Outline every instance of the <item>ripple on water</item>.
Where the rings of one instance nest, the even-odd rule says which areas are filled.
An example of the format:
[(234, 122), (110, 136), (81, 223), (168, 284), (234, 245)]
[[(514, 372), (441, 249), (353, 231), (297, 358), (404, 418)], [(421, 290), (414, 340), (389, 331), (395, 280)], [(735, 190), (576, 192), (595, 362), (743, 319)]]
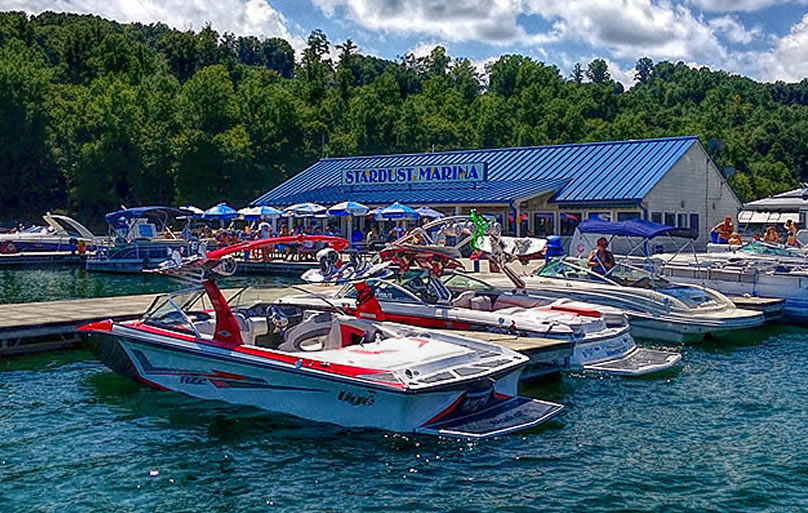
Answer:
[(0, 505), (2, 512), (33, 511), (379, 511), (799, 511), (808, 482), (808, 420), (802, 391), (808, 379), (805, 330), (774, 331), (756, 342), (714, 347), (686, 346), (684, 366), (673, 376), (636, 380), (576, 374), (525, 389), (528, 394), (567, 404), (566, 414), (545, 427), (523, 434), (479, 442), (344, 429), (149, 389), (114, 375), (84, 352), (41, 355), (4, 362), (0, 369)]

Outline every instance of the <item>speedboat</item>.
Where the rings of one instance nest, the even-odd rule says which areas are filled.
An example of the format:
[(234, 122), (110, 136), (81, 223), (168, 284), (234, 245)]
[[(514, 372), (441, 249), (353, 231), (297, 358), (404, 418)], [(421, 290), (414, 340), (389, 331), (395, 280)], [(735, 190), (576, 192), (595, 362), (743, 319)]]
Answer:
[(783, 299), (784, 304), (783, 312), (786, 318), (802, 322), (808, 321), (808, 262), (804, 258), (791, 256), (783, 257), (745, 254), (736, 252), (730, 253), (658, 254), (649, 259), (649, 265), (658, 273), (679, 283), (686, 283), (711, 288), (729, 296), (742, 296)]
[[(672, 342), (694, 342), (702, 340), (706, 336), (726, 336), (763, 325), (767, 320), (762, 312), (738, 308), (728, 297), (712, 289), (697, 285), (676, 283), (647, 270), (618, 261), (606, 276), (594, 272), (586, 267), (586, 263), (572, 257), (553, 259), (530, 275), (521, 277), (529, 293), (538, 292), (551, 297), (570, 298), (598, 305), (610, 306), (624, 311), (628, 314), (633, 336)], [(505, 288), (511, 286), (511, 282), (505, 277), (486, 276), (486, 280), (494, 286)]]
[(79, 222), (67, 216), (47, 213), (43, 217), (46, 226), (32, 226), (15, 233), (0, 234), (0, 253), (9, 254), (32, 252), (54, 252), (67, 251), (76, 252), (80, 244), (84, 246), (86, 250), (93, 251), (103, 243), (92, 232)]
[[(573, 343), (573, 352), (570, 362), (570, 368), (592, 370), (622, 375), (639, 376), (671, 368), (682, 358), (678, 353), (638, 347), (629, 332), (630, 327), (625, 313), (617, 309), (597, 306), (582, 302), (529, 293), (523, 290), (505, 291), (489, 286), (478, 287), (472, 281), (442, 281), (441, 277), (462, 266), (458, 261), (431, 251), (421, 254), (409, 249), (402, 249), (398, 256), (399, 276), (397, 281), (374, 278), (319, 293), (282, 297), (276, 304), (312, 308), (333, 308), (349, 312), (366, 319), (383, 320), (437, 329), (490, 332), (568, 341)], [(414, 264), (419, 268), (413, 270), (409, 266)], [(465, 275), (456, 275), (461, 280)]]
[[(419, 433), (469, 438), (487, 438), (537, 426), (562, 412), (563, 405), (517, 396), (517, 383), (528, 358), (512, 350), (456, 335), (350, 316), (340, 311), (277, 306), (243, 290), (227, 300), (213, 279), (226, 256), (272, 244), (287, 243), (286, 237), (253, 242), (212, 252), (206, 257), (186, 258), (171, 269), (188, 277), (200, 273), (201, 285), (157, 298), (140, 320), (124, 322), (101, 321), (80, 327), (92, 351), (113, 371), (157, 388), (184, 393), (192, 397), (252, 406), (305, 419), (355, 428), (373, 428), (405, 433)], [(319, 237), (344, 248), (349, 243), (343, 239)]]
[(198, 247), (192, 247), (199, 241), (190, 241), (182, 238), (172, 232), (169, 225), (174, 218), (188, 215), (188, 211), (167, 207), (153, 206), (124, 209), (106, 214), (109, 234), (114, 243), (111, 247), (103, 248), (86, 261), (86, 270), (93, 271), (123, 273), (138, 273), (144, 270), (155, 269), (163, 262), (167, 261), (174, 253), (185, 255), (198, 251)]

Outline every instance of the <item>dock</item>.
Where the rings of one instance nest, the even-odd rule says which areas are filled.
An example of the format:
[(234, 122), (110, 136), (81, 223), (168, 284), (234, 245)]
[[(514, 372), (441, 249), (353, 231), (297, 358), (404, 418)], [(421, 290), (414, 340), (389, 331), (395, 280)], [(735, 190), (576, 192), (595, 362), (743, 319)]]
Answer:
[(526, 337), (510, 334), (468, 331), (444, 331), (445, 334), (458, 335), (495, 344), (501, 345), (530, 357), (530, 362), (523, 372), (521, 380), (529, 380), (556, 373), (569, 369), (574, 343), (569, 341), (539, 337)]
[(73, 348), (80, 340), (77, 333), (77, 328), (86, 323), (107, 319), (124, 320), (137, 318), (144, 313), (151, 303), (160, 294), (144, 294), (125, 296), (0, 305), (0, 356)]
[(729, 299), (734, 303), (736, 307), (749, 310), (761, 311), (767, 321), (781, 320), (784, 316), (785, 300), (778, 298), (768, 298), (748, 296), (730, 296)]

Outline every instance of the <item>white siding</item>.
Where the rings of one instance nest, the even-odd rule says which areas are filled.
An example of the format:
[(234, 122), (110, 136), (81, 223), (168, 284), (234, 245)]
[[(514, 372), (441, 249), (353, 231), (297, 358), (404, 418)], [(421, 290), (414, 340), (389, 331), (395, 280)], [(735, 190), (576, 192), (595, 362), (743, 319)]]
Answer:
[(696, 248), (704, 249), (709, 239), (709, 231), (727, 215), (731, 216), (737, 227), (737, 215), (741, 207), (741, 203), (706, 152), (701, 144), (694, 144), (655, 186), (644, 199), (642, 203), (647, 210), (650, 220), (652, 212), (662, 212), (664, 221), (664, 213), (684, 214), (699, 213), (699, 237), (696, 241)]

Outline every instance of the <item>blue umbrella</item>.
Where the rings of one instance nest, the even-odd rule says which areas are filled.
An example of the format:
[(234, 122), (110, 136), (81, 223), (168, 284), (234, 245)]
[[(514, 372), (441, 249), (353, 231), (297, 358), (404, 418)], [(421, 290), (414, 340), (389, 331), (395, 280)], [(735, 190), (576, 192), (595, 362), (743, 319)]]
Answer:
[(276, 218), (281, 216), (284, 212), (269, 206), (257, 206), (253, 207), (246, 207), (239, 210), (238, 212), (244, 219), (251, 220), (264, 217), (271, 218)]
[(286, 209), (284, 214), (285, 216), (304, 217), (314, 216), (318, 214), (325, 214), (326, 208), (316, 203), (307, 202), (305, 203), (299, 203), (291, 206)]
[(427, 206), (422, 206), (417, 209), (416, 210), (421, 217), (438, 219), (446, 215)]
[(210, 218), (222, 220), (230, 220), (239, 217), (239, 213), (234, 209), (228, 206), (226, 203), (223, 202), (213, 207), (210, 208), (204, 212), (203, 217), (206, 218)]
[(189, 204), (187, 204), (178, 208), (188, 212), (190, 217), (200, 217), (204, 214), (204, 210)]
[(328, 214), (332, 216), (344, 217), (351, 216), (362, 216), (367, 215), (369, 211), (369, 207), (353, 201), (346, 201), (334, 205), (328, 209)]
[(419, 219), (419, 213), (414, 209), (405, 205), (396, 202), (378, 211), (375, 215), (375, 220), (394, 219)]

